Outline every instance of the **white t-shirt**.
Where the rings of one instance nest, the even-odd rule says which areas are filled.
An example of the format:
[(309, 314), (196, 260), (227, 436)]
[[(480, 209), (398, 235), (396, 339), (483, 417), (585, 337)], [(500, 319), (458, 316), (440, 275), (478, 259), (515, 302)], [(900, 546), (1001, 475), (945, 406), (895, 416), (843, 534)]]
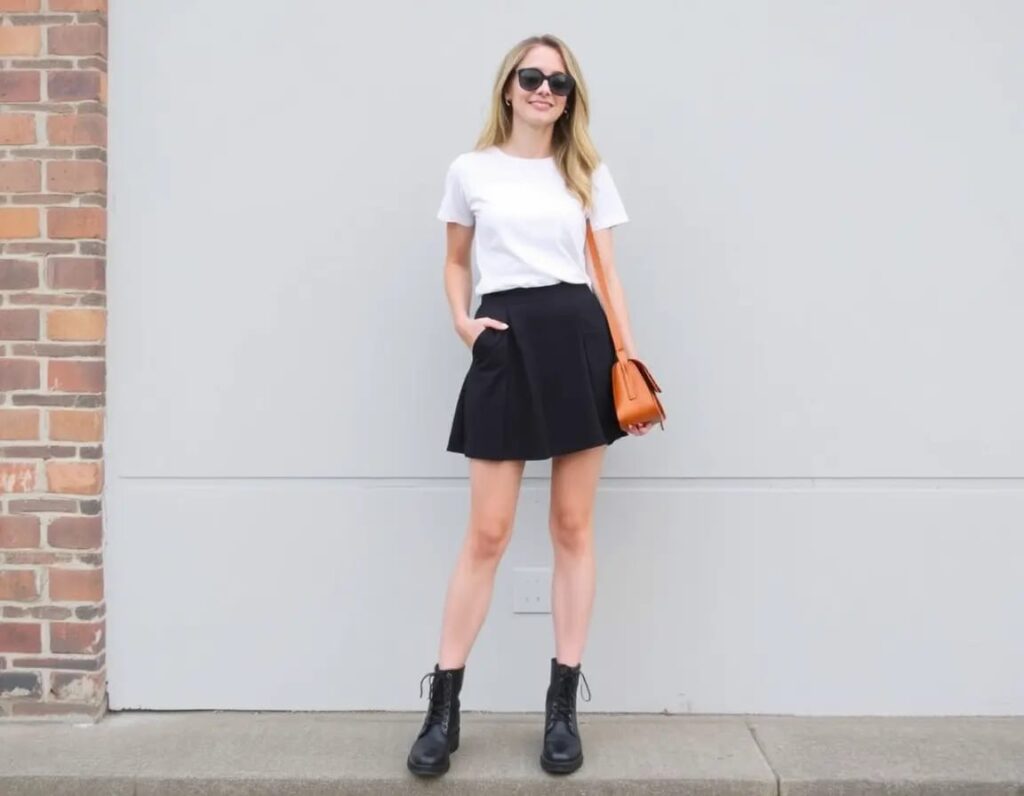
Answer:
[[(474, 290), (476, 295), (516, 287), (533, 287), (565, 282), (590, 284), (584, 253), (586, 232), (583, 208), (578, 198), (569, 193), (553, 158), (523, 158), (506, 154), (496, 146), (459, 154), (448, 167), (443, 197), (437, 215), (438, 219), (476, 228), (473, 245), (480, 276)], [(593, 212), (588, 214), (594, 231), (624, 223), (629, 220), (607, 165), (601, 162), (592, 174)]]

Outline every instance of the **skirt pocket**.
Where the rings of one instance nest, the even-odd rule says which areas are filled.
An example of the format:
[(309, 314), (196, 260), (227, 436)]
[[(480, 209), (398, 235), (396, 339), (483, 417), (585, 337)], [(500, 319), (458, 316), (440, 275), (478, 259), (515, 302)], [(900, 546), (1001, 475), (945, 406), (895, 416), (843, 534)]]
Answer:
[(482, 339), (487, 333), (490, 329), (490, 327), (485, 327), (477, 337), (476, 337), (471, 346), (471, 354), (474, 359), (477, 356), (479, 345)]
[(611, 442), (625, 434), (617, 425), (612, 393), (611, 369), (615, 359), (614, 347), (601, 305), (586, 285), (562, 283), (549, 286), (513, 289), (485, 295), (474, 317), (489, 317), (509, 324), (508, 329), (485, 327), (471, 345), (471, 361), (458, 400), (449, 436), (448, 450), (474, 458), (497, 459), (542, 459)]
[(475, 339), (471, 347), (471, 355), (474, 361), (480, 359), (482, 351), (492, 345), (492, 342), (488, 342), (487, 338), (491, 337), (495, 334), (501, 334), (502, 332), (491, 327), (485, 327)]

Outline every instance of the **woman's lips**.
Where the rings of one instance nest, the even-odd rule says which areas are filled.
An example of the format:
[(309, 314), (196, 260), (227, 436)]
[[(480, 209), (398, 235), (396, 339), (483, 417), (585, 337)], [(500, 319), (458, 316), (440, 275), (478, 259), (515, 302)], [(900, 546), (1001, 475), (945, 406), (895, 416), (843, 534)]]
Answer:
[(546, 109), (553, 107), (550, 103), (536, 102), (531, 102), (530, 104), (537, 108)]

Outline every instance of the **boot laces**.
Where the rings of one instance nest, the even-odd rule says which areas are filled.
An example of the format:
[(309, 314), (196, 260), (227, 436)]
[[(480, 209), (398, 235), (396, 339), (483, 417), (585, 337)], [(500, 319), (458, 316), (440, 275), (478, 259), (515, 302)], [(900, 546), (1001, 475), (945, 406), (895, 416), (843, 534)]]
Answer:
[[(428, 677), (432, 678), (429, 688), (429, 698), (430, 702), (425, 724), (428, 725), (433, 722), (439, 722), (443, 721), (446, 705), (446, 701), (443, 697), (445, 687), (447, 680), (442, 672), (432, 671), (424, 675), (420, 682), (420, 698), (423, 698), (423, 683)], [(439, 681), (438, 677), (442, 678), (443, 682)]]
[[(559, 679), (551, 703), (549, 725), (553, 725), (556, 720), (563, 720), (569, 727), (573, 726), (574, 693), (572, 689), (572, 672), (563, 672), (559, 675)], [(588, 693), (584, 701), (590, 701), (590, 687), (581, 669), (578, 673)]]

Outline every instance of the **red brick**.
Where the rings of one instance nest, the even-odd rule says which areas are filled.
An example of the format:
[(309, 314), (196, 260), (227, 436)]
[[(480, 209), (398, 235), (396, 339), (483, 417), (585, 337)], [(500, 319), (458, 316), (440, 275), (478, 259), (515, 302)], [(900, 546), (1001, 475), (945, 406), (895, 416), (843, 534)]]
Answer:
[(85, 24), (81, 25), (56, 25), (48, 28), (48, 47), (50, 55), (79, 55), (83, 56), (96, 55), (106, 57), (106, 30), (103, 26), (96, 24)]
[(36, 464), (32, 462), (0, 462), (0, 494), (20, 493), (36, 491)]
[(104, 703), (84, 704), (76, 702), (48, 702), (35, 700), (37, 701), (13, 701), (10, 706), (11, 715), (15, 717), (51, 717), (56, 716), (66, 720), (75, 717), (81, 717), (84, 722), (94, 723), (102, 719), (104, 712)]
[(52, 360), (47, 362), (47, 388), (55, 392), (102, 393), (105, 389), (105, 361), (60, 361)]
[(50, 652), (62, 654), (79, 654), (94, 653), (102, 651), (104, 647), (104, 621), (92, 623), (80, 622), (53, 622), (49, 623), (50, 641)]
[(0, 72), (0, 102), (39, 102), (41, 98), (40, 92), (41, 82), (41, 72), (30, 70), (15, 70), (5, 69)]
[[(30, 241), (15, 241), (4, 245), (5, 252), (9, 254), (36, 254), (40, 255), (61, 254), (70, 254), (75, 252), (77, 246), (74, 242)], [(83, 250), (92, 241), (81, 241), (77, 247)]]
[(27, 515), (0, 516), (0, 548), (12, 549), (37, 548), (40, 543), (40, 521), (38, 517)]
[[(60, 563), (66, 563), (70, 561), (67, 552), (56, 552), (37, 550), (8, 551), (4, 557), (8, 565), (35, 565), (39, 564), (54, 565)], [(68, 613), (67, 609), (56, 609), (50, 606), (33, 606), (32, 611), (33, 618), (67, 618)]]
[(93, 495), (101, 493), (103, 480), (103, 461), (71, 462), (52, 460), (46, 460), (45, 465), (47, 480), (47, 491), (56, 494), (80, 494)]
[(51, 600), (59, 601), (97, 602), (103, 599), (103, 574), (101, 569), (81, 569), (49, 568), (49, 596)]
[(34, 56), (39, 54), (41, 50), (41, 30), (39, 26), (20, 25), (18, 26), (0, 26), (0, 57), (9, 56)]
[(38, 440), (40, 435), (40, 413), (38, 409), (32, 409), (0, 408), (0, 439), (7, 440)]
[(59, 294), (33, 291), (29, 292), (13, 292), (9, 294), (9, 302), (11, 306), (22, 305), (40, 307), (40, 306), (51, 307), (56, 306), (69, 307), (78, 304), (78, 297), (67, 293)]
[(105, 147), (107, 142), (107, 132), (106, 117), (101, 114), (85, 114), (76, 114), (52, 115), (47, 117), (47, 137), (50, 144), (56, 146), (98, 146)]
[[(42, 642), (41, 625), (37, 623), (1, 622), (0, 627), (0, 652), (20, 652), (37, 653), (42, 651)], [(0, 595), (3, 590), (3, 575), (15, 574), (9, 572), (0, 572)], [(32, 572), (18, 572), (17, 574), (32, 575)]]
[(35, 262), (27, 260), (5, 259), (0, 259), (0, 290), (11, 290), (35, 288), (39, 286), (38, 266)]
[[(0, 671), (21, 670), (35, 676), (36, 687), (1, 701), (0, 718), (84, 716), (99, 718), (106, 693), (102, 515), (106, 321), (105, 284), (107, 221), (107, 119), (102, 111), (107, 101), (107, 0), (0, 0), (0, 147), (0, 205)], [(74, 114), (77, 106), (92, 112)]]
[(76, 549), (93, 549), (100, 548), (102, 544), (102, 518), (98, 516), (88, 517), (67, 516), (56, 518), (51, 522), (47, 530), (47, 540), (50, 547)]
[(50, 692), (55, 699), (81, 703), (101, 701), (106, 690), (106, 677), (105, 672), (77, 673), (56, 671), (52, 673), (50, 679), (51, 683)]
[(63, 70), (55, 69), (47, 71), (48, 96), (51, 101), (64, 100), (94, 100), (103, 101), (103, 90), (101, 86), (103, 74), (96, 70)]
[(47, 339), (58, 341), (104, 341), (105, 335), (106, 309), (58, 309), (47, 312)]
[(30, 114), (6, 114), (0, 113), (0, 145), (17, 145), (37, 143), (35, 131), (35, 117)]
[[(13, 206), (36, 206), (69, 205), (76, 197), (74, 193), (47, 193), (27, 191), (25, 192), (13, 193), (9, 195), (9, 204)], [(80, 205), (98, 205), (102, 206), (102, 202), (90, 201), (90, 194), (83, 194)]]
[(16, 160), (12, 161), (0, 161), (0, 193), (26, 193), (33, 192), (38, 193), (41, 189), (42, 184), (41, 173), (41, 165), (39, 161), (29, 160)]
[(30, 207), (0, 207), (0, 239), (7, 238), (40, 238), (40, 217), (38, 208)]
[(0, 571), (0, 600), (26, 602), (32, 602), (38, 600), (40, 593), (35, 570), (29, 569), (6, 569)]
[(80, 341), (103, 341), (106, 335), (106, 309), (51, 309), (46, 315), (46, 335), (50, 340), (67, 341), (75, 342)]
[(79, 509), (80, 502), (72, 499), (38, 498), (29, 498), (27, 499), (8, 499), (8, 508), (12, 513), (47, 512), (54, 512), (73, 513)]
[(39, 311), (35, 309), (0, 309), (0, 340), (38, 340), (40, 331)]
[(104, 258), (62, 257), (54, 256), (47, 259), (46, 272), (46, 280), (49, 286), (54, 289), (87, 290), (105, 290), (105, 262)]
[(39, 370), (40, 364), (38, 360), (15, 358), (0, 358), (0, 391), (36, 389), (40, 387), (40, 375)]
[(103, 441), (104, 414), (102, 410), (72, 410), (54, 409), (49, 412), (49, 439), (56, 441), (75, 441), (90, 442)]
[(95, 11), (106, 12), (108, 8), (107, 0), (50, 0), (49, 9), (52, 12), (68, 11), (72, 12)]
[(106, 193), (107, 175), (106, 165), (99, 161), (77, 161), (51, 161), (47, 163), (47, 190), (51, 192), (76, 193)]
[(86, 207), (82, 208), (72, 207), (49, 207), (47, 211), (47, 230), (49, 238), (106, 238), (106, 208)]

